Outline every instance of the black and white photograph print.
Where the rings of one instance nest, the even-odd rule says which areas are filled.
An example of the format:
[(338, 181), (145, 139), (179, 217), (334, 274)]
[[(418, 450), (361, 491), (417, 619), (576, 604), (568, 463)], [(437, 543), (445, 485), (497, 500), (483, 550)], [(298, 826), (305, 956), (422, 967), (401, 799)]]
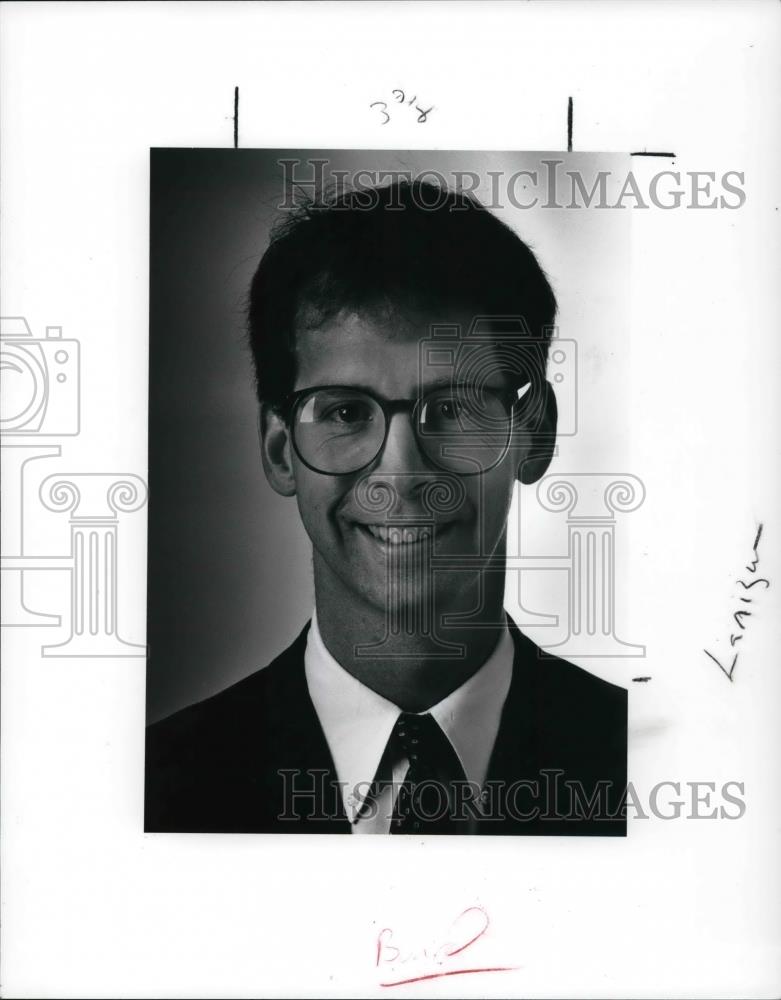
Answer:
[(0, 2), (0, 604), (0, 994), (20, 998), (186, 997), (563, 998), (769, 999), (781, 995), (781, 727), (780, 444), (781, 274), (781, 5), (776, 0), (325, 2)]
[(150, 356), (147, 733), (145, 771), (146, 832), (626, 836), (628, 678), (622, 657), (642, 654), (644, 646), (621, 633), (627, 598), (620, 547), (624, 517), (643, 501), (643, 484), (631, 473), (621, 417), (629, 359), (625, 341), (629, 228), (625, 201), (637, 192), (628, 156), (513, 153), (153, 149), (151, 157)]

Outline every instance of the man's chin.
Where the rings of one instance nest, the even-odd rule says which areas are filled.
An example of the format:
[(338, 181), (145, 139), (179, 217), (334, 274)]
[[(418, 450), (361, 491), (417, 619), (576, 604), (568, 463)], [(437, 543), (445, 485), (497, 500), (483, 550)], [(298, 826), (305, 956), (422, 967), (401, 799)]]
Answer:
[(375, 581), (375, 585), (359, 579), (353, 580), (353, 585), (357, 584), (363, 599), (368, 601), (376, 610), (396, 610), (404, 608), (421, 608), (432, 603), (435, 597), (435, 592), (431, 579), (425, 580), (410, 575), (396, 581), (390, 580)]
[(435, 575), (430, 572), (424, 576), (410, 573), (380, 580), (363, 578), (357, 573), (351, 582), (352, 588), (360, 598), (360, 603), (370, 606), (373, 611), (382, 615), (397, 629), (401, 620), (407, 624), (403, 627), (413, 627), (416, 622), (423, 632), (431, 628), (435, 613), (462, 612), (473, 607), (475, 597), (474, 593), (464, 594), (464, 588), (456, 585), (454, 579), (446, 581), (441, 573)]

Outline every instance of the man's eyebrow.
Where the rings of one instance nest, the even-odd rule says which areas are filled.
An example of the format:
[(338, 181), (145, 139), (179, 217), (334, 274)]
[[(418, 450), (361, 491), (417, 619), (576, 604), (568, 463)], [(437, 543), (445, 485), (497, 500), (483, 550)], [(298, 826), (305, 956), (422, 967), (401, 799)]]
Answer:
[(485, 378), (468, 381), (451, 377), (444, 376), (440, 376), (420, 386), (422, 395), (439, 388), (463, 388), (476, 389), (485, 388), (503, 391), (512, 388), (506, 384), (504, 385), (490, 385)]
[(419, 390), (424, 393), (440, 388), (452, 388), (462, 386), (471, 386), (475, 384), (474, 382), (466, 382), (462, 380), (455, 379), (452, 374), (451, 376), (442, 375), (426, 381), (425, 383), (419, 383)]
[[(456, 379), (451, 376), (442, 375), (427, 381), (418, 387), (417, 395), (421, 397), (439, 389), (468, 389), (472, 390), (486, 388), (498, 391), (503, 391), (511, 387), (505, 386), (493, 386), (486, 383), (485, 379), (468, 381)], [(358, 380), (353, 381), (348, 379), (337, 383), (322, 383), (320, 388), (347, 389), (362, 392), (382, 398), (388, 398), (376, 388)], [(528, 382), (517, 389), (519, 398), (528, 388)], [(318, 385), (294, 390), (298, 392), (304, 392), (310, 389), (318, 388)], [(413, 395), (405, 398), (415, 398)]]
[[(466, 388), (473, 389), (483, 387), (503, 390), (505, 386), (487, 386), (485, 380), (471, 381), (456, 379), (451, 376), (439, 376), (418, 384), (418, 395), (425, 395), (432, 391), (448, 388)], [(377, 389), (358, 381), (345, 381), (338, 383), (339, 387), (347, 388), (382, 396)]]

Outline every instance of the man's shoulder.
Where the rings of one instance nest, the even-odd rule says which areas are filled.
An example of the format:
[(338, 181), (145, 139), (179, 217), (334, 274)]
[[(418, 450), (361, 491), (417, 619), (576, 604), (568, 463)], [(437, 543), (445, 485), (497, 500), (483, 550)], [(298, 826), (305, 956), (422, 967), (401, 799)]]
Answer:
[(551, 756), (557, 754), (581, 762), (585, 769), (591, 763), (596, 769), (625, 773), (627, 756), (628, 711), (628, 693), (626, 688), (606, 680), (569, 661), (538, 650), (535, 666), (535, 700), (537, 716), (543, 720), (540, 742)]
[(279, 711), (305, 693), (306, 687), (303, 666), (308, 622), (294, 641), (268, 664), (213, 695), (182, 708), (147, 727), (147, 748), (173, 746), (180, 741), (190, 743), (195, 735), (199, 736), (198, 745), (206, 749), (209, 741), (224, 739), (226, 734), (238, 734), (243, 720), (256, 724), (267, 715), (272, 704)]
[(538, 705), (558, 706), (560, 710), (574, 710), (582, 713), (586, 708), (601, 708), (605, 711), (626, 711), (627, 689), (542, 648), (535, 643), (511, 622), (510, 627), (515, 643), (516, 654), (515, 661), (518, 678), (527, 689), (531, 689)]
[(625, 765), (627, 739), (628, 693), (626, 688), (602, 678), (586, 669), (541, 648), (519, 632), (522, 655), (515, 657), (520, 675), (517, 679), (517, 701), (523, 703), (525, 693), (533, 707), (534, 719), (526, 721), (538, 730), (540, 745), (550, 746), (550, 752), (565, 754), (569, 750), (574, 758), (599, 760), (609, 757)]
[[(626, 836), (626, 820), (622, 802), (627, 780), (627, 690), (537, 646), (511, 622), (515, 651), (513, 678), (505, 706), (492, 769), (493, 776), (511, 784), (519, 778), (532, 782), (538, 796), (539, 813), (533, 823), (509, 824), (507, 832), (522, 832), (536, 834)], [(549, 800), (555, 804), (552, 812), (548, 805)]]
[(147, 727), (146, 742), (145, 830), (149, 832), (258, 832), (274, 829), (279, 795), (279, 766), (305, 766), (309, 759), (320, 760), (323, 756), (313, 710), (308, 710), (304, 664), (306, 626), (296, 640), (269, 664), (213, 696), (189, 706)]

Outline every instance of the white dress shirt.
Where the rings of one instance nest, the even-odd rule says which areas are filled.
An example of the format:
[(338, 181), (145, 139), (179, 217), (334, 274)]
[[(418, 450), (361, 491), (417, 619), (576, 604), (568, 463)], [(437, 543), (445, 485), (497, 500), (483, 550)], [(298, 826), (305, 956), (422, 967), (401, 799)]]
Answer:
[[(401, 713), (400, 707), (373, 691), (346, 671), (326, 649), (313, 611), (305, 653), (305, 672), (308, 688), (335, 765), (346, 812), (353, 833), (389, 833), (395, 791), (404, 779), (409, 763), (404, 759), (393, 765), (393, 785), (387, 787), (376, 800), (377, 809), (360, 813), (368, 794), (369, 784), (375, 780), (380, 762), (397, 719)], [(495, 648), (484, 664), (464, 683), (428, 710), (450, 741), (461, 763), (467, 780), (483, 787), (498, 730), (502, 709), (510, 686), (515, 646), (506, 623)]]

